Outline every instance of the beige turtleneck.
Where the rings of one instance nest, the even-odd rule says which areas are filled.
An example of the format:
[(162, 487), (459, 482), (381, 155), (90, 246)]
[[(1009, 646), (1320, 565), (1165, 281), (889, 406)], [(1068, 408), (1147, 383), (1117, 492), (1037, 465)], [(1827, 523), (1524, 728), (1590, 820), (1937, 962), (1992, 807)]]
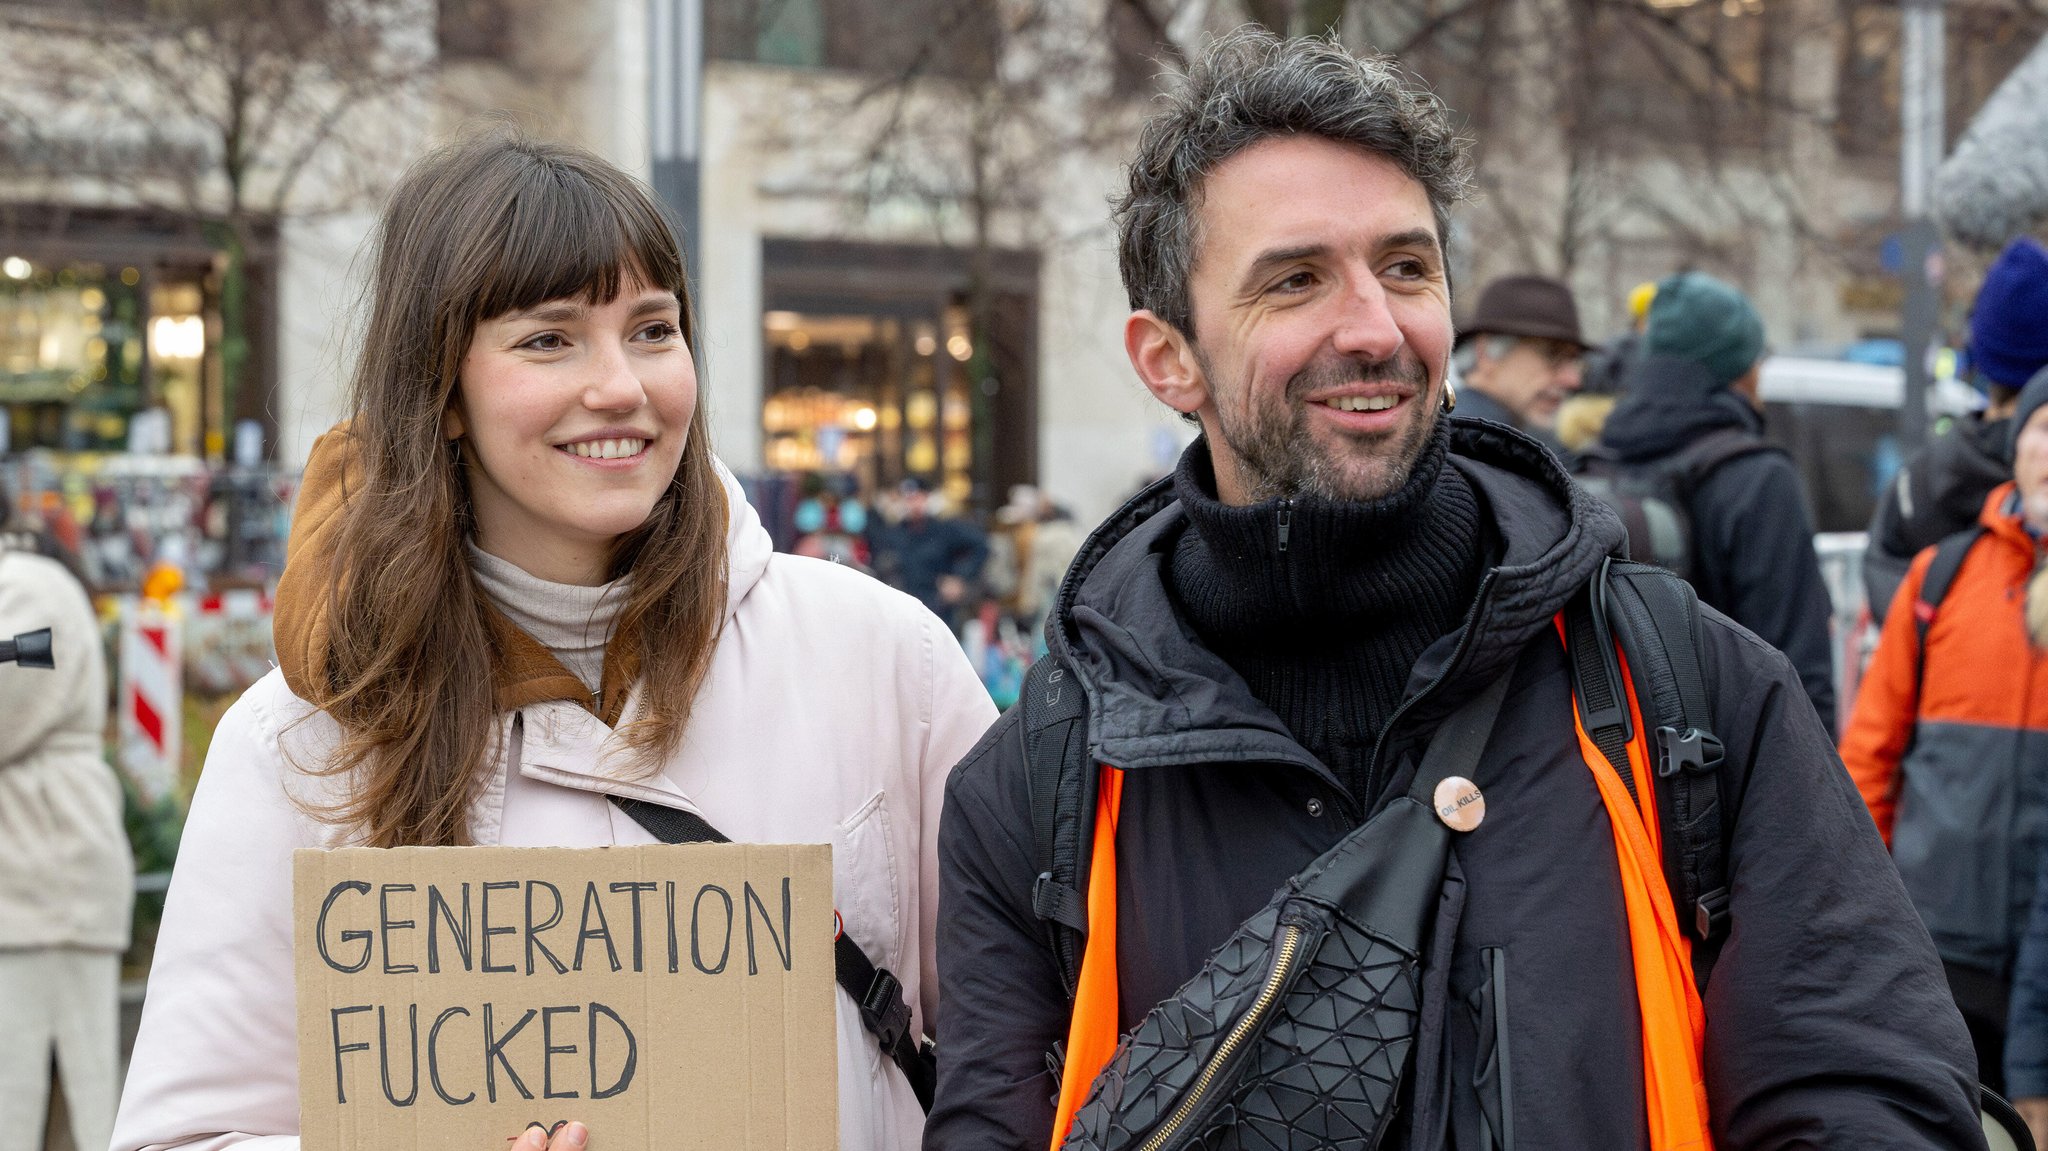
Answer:
[(467, 548), (478, 586), (514, 625), (548, 650), (595, 695), (601, 688), (604, 651), (626, 601), (627, 578), (594, 587), (551, 582), (532, 575), (512, 563), (485, 552), (469, 540)]

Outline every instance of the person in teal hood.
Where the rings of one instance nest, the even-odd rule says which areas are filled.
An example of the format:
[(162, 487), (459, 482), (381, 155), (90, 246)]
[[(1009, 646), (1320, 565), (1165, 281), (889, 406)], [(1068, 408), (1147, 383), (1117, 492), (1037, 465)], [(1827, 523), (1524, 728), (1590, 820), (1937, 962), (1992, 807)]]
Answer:
[(1741, 291), (1702, 272), (1683, 272), (1659, 282), (1648, 316), (1641, 355), (1625, 382), (1625, 396), (1604, 427), (1601, 446), (1628, 467), (1652, 468), (1681, 454), (1705, 437), (1729, 430), (1754, 440), (1753, 449), (1736, 454), (1697, 477), (1685, 496), (1692, 529), (1692, 579), (1701, 599), (1750, 629), (1789, 657), (1824, 724), (1834, 732), (1837, 719), (1829, 629), (1831, 603), (1813, 545), (1814, 530), (1803, 482), (1789, 454), (1762, 443), (1764, 424), (1758, 390), (1765, 335), (1761, 318)]

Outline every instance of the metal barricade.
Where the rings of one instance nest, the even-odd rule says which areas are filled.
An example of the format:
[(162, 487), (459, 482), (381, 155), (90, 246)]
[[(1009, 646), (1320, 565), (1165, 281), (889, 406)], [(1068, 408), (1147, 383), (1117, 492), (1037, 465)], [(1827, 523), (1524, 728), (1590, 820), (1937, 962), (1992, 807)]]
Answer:
[(1865, 532), (1817, 533), (1814, 544), (1832, 604), (1831, 631), (1838, 732), (1846, 731), (1864, 667), (1876, 643), (1878, 628), (1868, 611), (1862, 568), (1868, 540)]

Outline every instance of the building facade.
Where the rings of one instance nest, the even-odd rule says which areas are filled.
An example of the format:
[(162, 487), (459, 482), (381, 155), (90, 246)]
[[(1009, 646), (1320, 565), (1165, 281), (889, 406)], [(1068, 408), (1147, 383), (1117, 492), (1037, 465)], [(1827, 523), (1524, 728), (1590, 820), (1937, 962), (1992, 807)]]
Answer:
[[(1009, 0), (707, 0), (696, 309), (715, 446), (736, 472), (772, 480), (820, 474), (871, 497), (915, 477), (984, 512), (1030, 482), (1090, 523), (1170, 464), (1193, 430), (1144, 394), (1122, 354), (1123, 297), (1106, 208), (1160, 70), (1204, 35), (1255, 14), (1277, 25), (1337, 10), (1346, 41), (1397, 50), (1464, 117), (1479, 145), (1480, 197), (1462, 212), (1453, 252), (1458, 311), (1492, 275), (1537, 269), (1571, 281), (1593, 337), (1618, 331), (1628, 288), (1688, 265), (1721, 273), (1754, 293), (1777, 347), (1847, 343), (1896, 331), (1896, 278), (1886, 237), (1896, 228), (1897, 9), (1860, 0), (1480, 0), (1451, 12), (1428, 0), (1375, 3)], [(153, 131), (123, 136), (114, 96), (86, 115), (76, 94), (36, 80), (52, 57), (36, 47), (73, 8), (120, 20), (123, 4), (0, 3), (0, 102), (9, 167), (0, 176), (0, 392), (9, 446), (80, 452), (125, 448), (226, 461), (240, 444), (289, 467), (343, 411), (361, 258), (382, 189), (406, 162), (493, 111), (651, 177), (653, 1), (362, 0), (390, 17), (373, 38), (387, 90), (358, 100), (284, 193), (232, 199), (202, 116), (167, 102)], [(1997, 0), (1950, 4), (1950, 119), (1959, 125), (2039, 34), (2037, 15)], [(331, 53), (297, 61), (333, 92), (352, 69)], [(1950, 318), (1966, 311), (1973, 256), (1954, 254)], [(239, 194), (286, 181), (275, 163), (250, 174)], [(341, 44), (330, 14), (295, 41)]]

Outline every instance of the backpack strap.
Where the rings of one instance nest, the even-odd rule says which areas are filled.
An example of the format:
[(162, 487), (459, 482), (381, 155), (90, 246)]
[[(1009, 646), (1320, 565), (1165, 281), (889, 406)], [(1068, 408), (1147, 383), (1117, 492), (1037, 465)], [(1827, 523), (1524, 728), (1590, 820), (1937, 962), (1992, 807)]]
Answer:
[[(1976, 524), (1946, 537), (1935, 545), (1935, 554), (1926, 570), (1914, 608), (1914, 614), (1917, 642), (1916, 664), (1924, 664), (1924, 650), (1929, 630), (1939, 609), (1970, 550), (1986, 531), (1982, 524)], [(1916, 669), (1916, 683), (1921, 677)]]
[(1742, 428), (1722, 427), (1698, 437), (1671, 457), (1671, 464), (1682, 496), (1690, 500), (1692, 492), (1722, 465), (1740, 457), (1767, 452), (1784, 454), (1783, 449), (1754, 433)]
[[(1723, 797), (1724, 746), (1714, 732), (1713, 706), (1701, 657), (1698, 599), (1689, 584), (1665, 569), (1611, 558), (1566, 615), (1575, 701), (1589, 736), (1627, 782), (1628, 689), (1633, 686), (1651, 754), (1667, 884), (1684, 930), (1694, 940), (1694, 978), (1703, 989), (1728, 922), (1727, 835), (1732, 826)], [(1625, 677), (1609, 654), (1618, 646), (1627, 663)], [(1594, 657), (1580, 637), (1592, 637), (1602, 659)]]
[(1030, 667), (1020, 693), (1021, 723), (1028, 771), (1036, 871), (1032, 891), (1033, 912), (1046, 926), (1065, 990), (1070, 997), (1075, 993), (1088, 921), (1083, 889), (1084, 845), (1089, 844), (1098, 774), (1088, 757), (1087, 700), (1076, 678), (1059, 657), (1049, 652)]
[(1650, 729), (1667, 875), (1681, 921), (1697, 945), (1713, 943), (1726, 932), (1728, 915), (1726, 835), (1732, 823), (1724, 819), (1721, 772), (1726, 750), (1714, 731), (1715, 721), (1701, 654), (1699, 602), (1690, 584), (1656, 567), (1623, 563), (1611, 570), (1607, 600), (1616, 633), (1636, 684), (1644, 722)]
[[(856, 1004), (861, 1022), (905, 1076), (924, 1111), (930, 1112), (936, 1083), (936, 1047), (931, 1041), (912, 1035), (912, 1012), (904, 997), (902, 985), (894, 973), (873, 963), (863, 949), (847, 934), (835, 910), (835, 924), (839, 926), (834, 942), (835, 979)], [(657, 839), (666, 844), (727, 843), (730, 839), (694, 812), (614, 795), (610, 800)]]
[(1577, 603), (1565, 614), (1568, 650), (1572, 663), (1573, 698), (1582, 725), (1622, 781), (1632, 799), (1639, 801), (1626, 749), (1634, 733), (1620, 665), (1605, 608), (1595, 602), (1605, 594), (1609, 560), (1604, 561), (1599, 574), (1587, 589), (1587, 603)]

